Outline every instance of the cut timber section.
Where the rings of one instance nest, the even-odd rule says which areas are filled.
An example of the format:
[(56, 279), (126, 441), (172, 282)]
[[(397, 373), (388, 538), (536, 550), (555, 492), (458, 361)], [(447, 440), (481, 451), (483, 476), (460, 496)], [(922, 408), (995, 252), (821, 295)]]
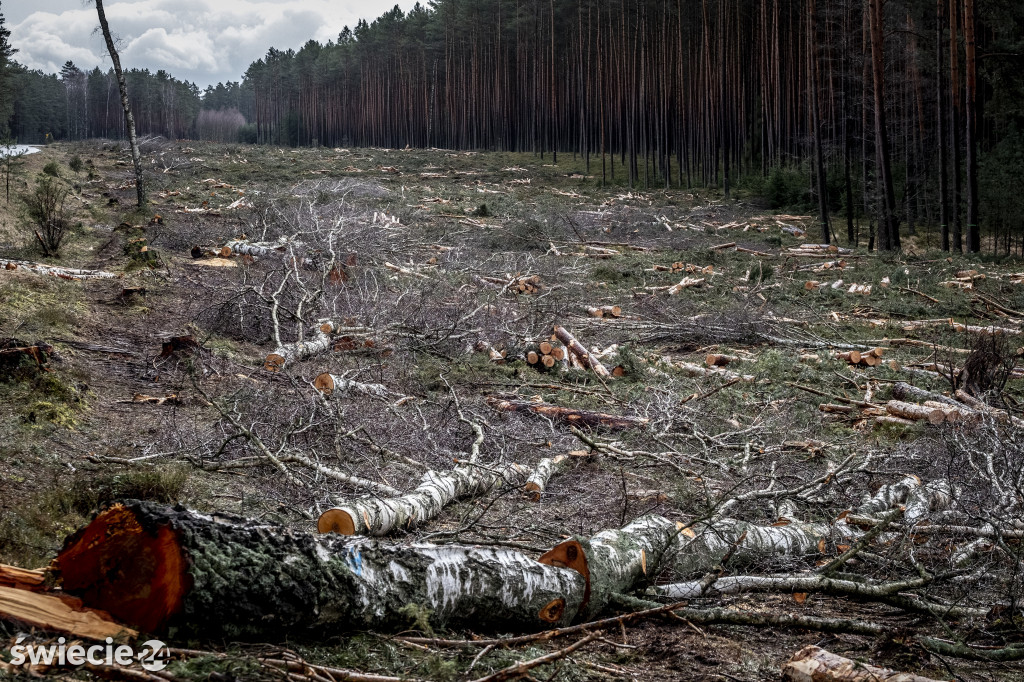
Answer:
[(401, 607), (414, 602), (429, 610), (432, 625), (463, 623), (484, 629), (542, 630), (569, 624), (578, 613), (586, 582), (576, 571), (542, 564), (521, 553), (508, 549), (422, 543), (391, 545), (372, 539), (302, 533), (280, 526), (223, 515), (213, 516), (134, 500), (108, 507), (68, 540), (53, 564), (67, 592), (80, 596), (86, 605), (107, 610), (115, 618), (148, 632), (161, 633), (173, 628), (176, 637), (218, 638), (279, 638), (305, 631), (319, 632), (408, 625)]
[(786, 682), (940, 682), (937, 680), (908, 673), (903, 673), (866, 664), (833, 654), (819, 647), (812, 645), (803, 648), (782, 666), (782, 679)]
[(496, 410), (510, 412), (531, 412), (576, 426), (586, 426), (592, 428), (605, 428), (611, 430), (623, 430), (645, 426), (649, 420), (645, 418), (615, 415), (558, 406), (546, 403), (521, 400), (512, 400), (493, 398), (487, 398), (488, 404)]
[[(298, 246), (302, 244), (274, 243), (256, 243), (243, 240), (234, 240), (228, 242), (218, 250), (218, 256), (226, 258), (236, 254), (258, 257), (286, 259), (289, 251), (289, 246)], [(312, 259), (305, 257), (292, 259), (294, 263), (306, 269), (312, 269), (316, 267)]]
[(101, 641), (108, 637), (119, 639), (136, 638), (137, 632), (114, 621), (109, 614), (99, 610), (84, 607), (78, 598), (10, 587), (0, 586), (0, 619), (15, 621), (39, 629), (64, 633), (77, 637)]
[(882, 358), (884, 354), (884, 348), (877, 347), (866, 351), (853, 350), (837, 354), (835, 358), (846, 361), (849, 365), (858, 365), (874, 367), (882, 364)]
[(554, 327), (554, 336), (565, 345), (573, 355), (575, 355), (584, 366), (592, 370), (601, 377), (608, 377), (612, 375), (607, 368), (596, 358), (567, 330), (563, 327), (556, 325)]
[[(277, 372), (292, 364), (326, 353), (331, 350), (354, 350), (360, 346), (351, 337), (365, 336), (371, 331), (363, 327), (348, 328), (328, 320), (320, 322), (309, 340), (281, 344), (266, 356), (264, 366), (266, 371)], [(363, 342), (364, 347), (372, 348), (374, 343), (368, 339)]]
[(41, 570), (33, 570), (25, 569), (13, 566), (0, 564), (0, 587), (6, 587), (32, 591), (41, 591), (46, 589), (45, 582), (45, 573)]
[(26, 261), (4, 259), (0, 258), (0, 269), (9, 270), (26, 270), (37, 274), (51, 276), (71, 281), (94, 279), (113, 279), (121, 277), (114, 273), (96, 270), (68, 268)]
[(414, 491), (399, 497), (379, 499), (369, 498), (353, 500), (326, 511), (320, 516), (317, 524), (319, 533), (338, 533), (344, 535), (384, 535), (396, 528), (409, 528), (437, 517), (444, 507), (458, 499), (483, 494), (503, 485), (520, 487), (531, 474), (531, 468), (516, 464), (507, 464), (485, 467), (466, 463), (447, 472), (427, 471)]
[(314, 387), (326, 396), (359, 394), (386, 398), (389, 392), (385, 385), (373, 383), (363, 383), (328, 373), (321, 373), (313, 381)]
[(555, 475), (565, 464), (568, 458), (567, 455), (559, 455), (555, 457), (543, 459), (528, 479), (524, 489), (530, 497), (533, 502), (539, 502), (551, 477)]

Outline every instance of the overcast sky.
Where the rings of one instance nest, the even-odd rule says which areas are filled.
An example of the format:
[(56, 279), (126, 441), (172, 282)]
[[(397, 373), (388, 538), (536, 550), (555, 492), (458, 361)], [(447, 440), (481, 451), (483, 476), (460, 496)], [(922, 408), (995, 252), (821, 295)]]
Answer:
[[(323, 42), (335, 39), (345, 25), (353, 27), (360, 18), (371, 20), (396, 5), (396, 0), (104, 0), (105, 12), (113, 34), (120, 38), (119, 51), (124, 68), (164, 69), (177, 78), (196, 83), (201, 89), (215, 83), (239, 79), (251, 63), (264, 55), (271, 46), (279, 49), (298, 48), (311, 38)], [(6, 18), (12, 46), (19, 50), (14, 59), (28, 67), (56, 74), (68, 59), (85, 71), (99, 65), (104, 70), (111, 66), (98, 25), (95, 7), (80, 0), (0, 0), (0, 10)], [(407, 11), (415, 4), (415, 0), (397, 0), (397, 4)]]

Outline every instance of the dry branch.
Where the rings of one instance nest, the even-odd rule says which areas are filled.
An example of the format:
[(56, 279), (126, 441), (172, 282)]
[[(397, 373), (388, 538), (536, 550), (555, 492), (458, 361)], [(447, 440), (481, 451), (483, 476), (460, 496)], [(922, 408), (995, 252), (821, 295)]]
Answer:
[(515, 412), (531, 412), (561, 421), (574, 426), (585, 426), (593, 428), (605, 428), (613, 430), (621, 430), (640, 427), (645, 425), (650, 421), (646, 418), (623, 416), (564, 407), (541, 402), (535, 402), (520, 400), (509, 400), (497, 398), (488, 398), (487, 402), (492, 407), (500, 411)]

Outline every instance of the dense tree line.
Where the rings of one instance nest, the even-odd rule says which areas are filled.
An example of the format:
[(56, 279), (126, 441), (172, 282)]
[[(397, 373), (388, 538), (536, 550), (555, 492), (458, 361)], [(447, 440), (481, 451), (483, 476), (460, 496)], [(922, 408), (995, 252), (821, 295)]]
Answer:
[[(822, 218), (824, 240), (839, 236), (887, 249), (900, 247), (900, 237), (927, 225), (946, 248), (980, 248), (980, 225), (988, 228), (993, 250), (1024, 249), (1024, 209), (1016, 196), (1016, 179), (1024, 170), (1024, 7), (1018, 0), (841, 0), (436, 0), (404, 14), (397, 6), (370, 23), (363, 20), (324, 45), (311, 40), (297, 51), (272, 49), (249, 67), (240, 83), (219, 84), (203, 92), (162, 72), (129, 71), (130, 91), (140, 133), (298, 145), (481, 148), (578, 155), (601, 180), (645, 187), (720, 186), (727, 194), (738, 182), (768, 196), (776, 205), (813, 205)], [(15, 68), (7, 77), (19, 81), (11, 128), (27, 142), (44, 137), (117, 136), (122, 130), (111, 73), (81, 73), (69, 63), (59, 77)]]
[[(7, 76), (11, 81), (14, 92), (11, 114), (6, 120), (12, 135), (23, 143), (40, 143), (50, 139), (120, 138), (125, 135), (124, 115), (119, 98), (118, 85), (112, 69), (103, 72), (98, 67), (86, 73), (69, 61), (63, 67), (60, 74), (46, 74), (37, 70), (30, 70), (16, 63), (9, 68)], [(147, 70), (132, 69), (124, 72), (139, 135), (161, 135), (173, 138), (193, 137), (196, 116), (202, 106), (199, 90), (192, 84), (175, 79), (164, 71), (151, 72)]]
[[(371, 23), (362, 22), (325, 45), (310, 41), (297, 51), (273, 51), (249, 67), (240, 89), (253, 97), (245, 110), (261, 143), (487, 148), (581, 155), (601, 178), (647, 187), (752, 184), (782, 204), (813, 204), (831, 228), (821, 236), (874, 241), (881, 248), (899, 248), (901, 234), (913, 233), (920, 225), (939, 226), (949, 246), (977, 250), (982, 220), (1004, 250), (1020, 235), (1024, 211), (1011, 199), (1015, 176), (1023, 172), (1024, 5), (1013, 0), (875, 0), (438, 0), (405, 14), (397, 7)], [(859, 234), (862, 217), (879, 218), (865, 235)]]

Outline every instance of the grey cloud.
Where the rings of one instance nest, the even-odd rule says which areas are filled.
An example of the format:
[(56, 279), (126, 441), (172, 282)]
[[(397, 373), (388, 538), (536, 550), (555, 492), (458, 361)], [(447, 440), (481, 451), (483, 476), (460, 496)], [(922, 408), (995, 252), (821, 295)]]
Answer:
[[(226, 80), (239, 80), (250, 63), (264, 56), (269, 48), (296, 49), (311, 38), (323, 41), (335, 38), (344, 25), (354, 26), (361, 17), (370, 20), (394, 6), (394, 0), (368, 0), (357, 5), (329, 0), (123, 0), (119, 2), (106, 0), (105, 9), (112, 30), (120, 39), (119, 48), (125, 68), (163, 69), (180, 79), (192, 81), (201, 87)], [(101, 36), (95, 30), (98, 24), (93, 7), (83, 8), (78, 0), (67, 0), (68, 8), (60, 12), (34, 12), (15, 25), (8, 24), (12, 31), (11, 42), (20, 51), (16, 58), (28, 67), (54, 72), (70, 58), (82, 69), (108, 68), (110, 64)], [(400, 5), (408, 10), (416, 0), (404, 0)]]

